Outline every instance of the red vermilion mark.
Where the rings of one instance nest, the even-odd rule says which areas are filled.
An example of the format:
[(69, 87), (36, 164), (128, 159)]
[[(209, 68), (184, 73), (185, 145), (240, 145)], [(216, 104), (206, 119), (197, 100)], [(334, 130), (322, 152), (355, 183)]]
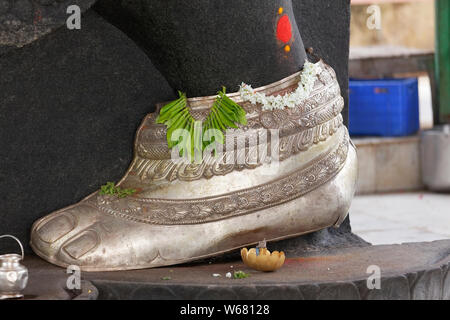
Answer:
[(279, 20), (277, 26), (277, 38), (281, 41), (285, 43), (289, 42), (292, 36), (292, 30), (290, 21), (288, 16), (287, 15), (283, 15)]

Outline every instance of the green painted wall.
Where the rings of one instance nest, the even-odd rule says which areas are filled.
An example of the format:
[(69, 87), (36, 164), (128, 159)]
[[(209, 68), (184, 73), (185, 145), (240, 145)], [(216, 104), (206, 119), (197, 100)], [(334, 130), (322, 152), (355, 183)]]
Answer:
[(441, 122), (450, 123), (450, 0), (436, 0), (436, 55), (435, 53), (436, 61), (436, 73), (438, 88), (438, 92), (440, 120)]

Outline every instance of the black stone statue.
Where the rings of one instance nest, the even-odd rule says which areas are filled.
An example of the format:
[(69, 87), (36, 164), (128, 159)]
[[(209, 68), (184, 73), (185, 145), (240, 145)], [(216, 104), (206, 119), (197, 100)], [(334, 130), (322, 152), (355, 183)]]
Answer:
[[(146, 0), (142, 1), (122, 1), (121, 9), (115, 8), (116, 12), (126, 12), (128, 25), (122, 26), (135, 36), (140, 36), (140, 44), (149, 55), (155, 65), (163, 74), (172, 88), (186, 92), (188, 96), (203, 96), (215, 94), (222, 84), (231, 91), (236, 91), (241, 82), (251, 83), (256, 87), (277, 81), (298, 71), (303, 65), (306, 55), (301, 36), (296, 23), (291, 1), (287, 0), (237, 1), (216, 0), (212, 1), (203, 0), (185, 1), (159, 1)], [(286, 28), (277, 30), (277, 16), (286, 15)], [(100, 5), (109, 7), (110, 1), (103, 1)], [(121, 22), (121, 17), (111, 17), (117, 19)]]
[[(191, 1), (159, 0), (119, 1), (101, 0), (88, 10), (93, 1), (78, 1), (83, 11), (81, 30), (68, 30), (65, 26), (65, 1), (29, 1), (26, 15), (16, 1), (0, 1), (0, 142), (0, 180), (1, 190), (0, 213), (0, 234), (14, 234), (26, 242), (32, 222), (47, 213), (78, 201), (108, 181), (118, 181), (131, 161), (134, 132), (144, 115), (154, 110), (155, 103), (173, 99), (177, 90), (185, 91), (189, 97), (211, 95), (225, 85), (228, 92), (236, 91), (242, 81), (257, 87), (279, 80), (301, 69), (306, 58), (305, 47), (311, 47), (336, 70), (344, 98), (347, 102), (347, 69), (349, 30), (349, 0), (329, 1), (303, 0), (273, 0), (255, 1), (195, 0)], [(351, 233), (348, 217), (338, 230), (328, 229), (284, 242), (281, 246), (289, 252), (314, 250), (326, 247), (365, 243)], [(47, 13), (49, 26), (33, 34), (35, 12)], [(19, 15), (22, 27), (15, 31), (11, 24)], [(286, 15), (288, 21), (279, 27), (277, 15)], [(343, 113), (346, 120), (346, 107)]]

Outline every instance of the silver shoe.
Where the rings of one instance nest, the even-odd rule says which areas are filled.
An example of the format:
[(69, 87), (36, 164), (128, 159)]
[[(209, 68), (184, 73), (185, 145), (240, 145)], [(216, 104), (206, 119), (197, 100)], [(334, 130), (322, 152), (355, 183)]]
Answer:
[[(118, 185), (139, 190), (135, 195), (124, 198), (93, 193), (78, 203), (41, 218), (32, 226), (31, 245), (36, 254), (48, 261), (59, 266), (77, 265), (86, 271), (129, 270), (178, 264), (216, 255), (239, 248), (252, 245), (263, 239), (270, 241), (293, 237), (340, 224), (345, 219), (354, 194), (357, 176), (357, 156), (340, 113), (344, 105), (335, 73), (331, 67), (319, 60), (318, 65), (321, 69), (310, 97), (294, 108), (263, 112), (260, 106), (242, 101), (238, 92), (227, 95), (246, 109), (248, 125), (241, 128), (250, 135), (270, 129), (279, 129), (279, 141), (274, 147), (278, 152), (280, 161), (275, 171), (272, 163), (250, 161), (255, 146), (246, 145), (236, 152), (243, 154), (243, 163), (222, 164), (217, 158), (206, 158), (200, 163), (175, 163), (167, 146), (165, 126), (154, 123), (158, 112), (147, 115), (137, 132), (134, 158), (128, 171)], [(298, 86), (298, 73), (282, 80), (254, 90), (271, 96), (293, 91)], [(188, 98), (191, 113), (197, 120), (206, 117), (215, 97)]]

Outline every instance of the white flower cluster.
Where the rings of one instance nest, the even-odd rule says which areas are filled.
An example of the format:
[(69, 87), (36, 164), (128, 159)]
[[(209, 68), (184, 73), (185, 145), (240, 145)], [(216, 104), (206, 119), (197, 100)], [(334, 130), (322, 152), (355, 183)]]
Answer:
[(317, 74), (321, 73), (321, 68), (316, 64), (306, 61), (300, 76), (298, 88), (294, 92), (280, 96), (282, 95), (272, 96), (267, 96), (263, 93), (255, 92), (253, 88), (249, 85), (242, 83), (239, 91), (241, 96), (244, 101), (248, 101), (253, 104), (258, 103), (262, 105), (262, 109), (265, 110), (284, 109), (285, 107), (292, 108), (296, 107), (304, 100), (309, 97), (310, 94), (313, 89)]

